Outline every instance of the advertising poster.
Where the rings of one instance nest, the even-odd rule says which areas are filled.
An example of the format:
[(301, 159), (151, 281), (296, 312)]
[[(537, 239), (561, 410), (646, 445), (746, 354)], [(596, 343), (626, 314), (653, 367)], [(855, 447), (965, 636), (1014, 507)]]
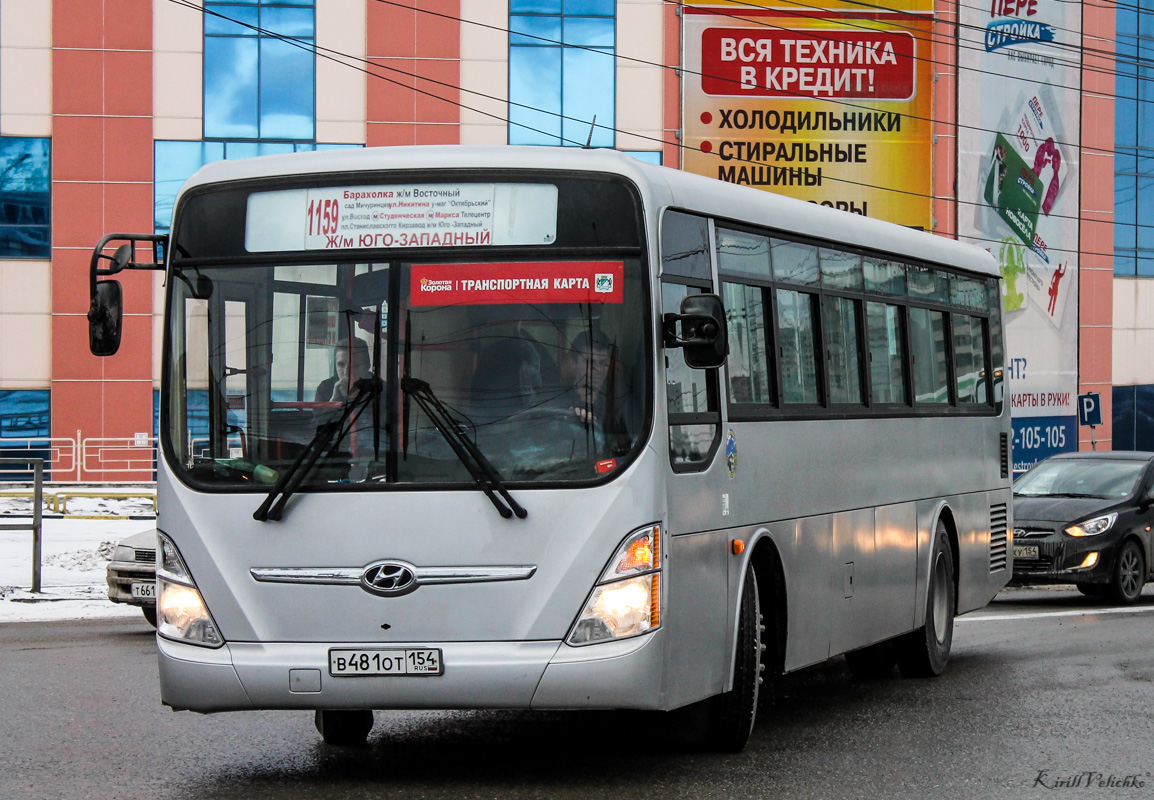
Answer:
[(1007, 392), (1014, 420), (1013, 460), (1016, 473), (1052, 454), (1077, 449), (1078, 257), (1080, 98), (1080, 5), (1059, 0), (993, 0), (989, 3), (960, 6), (958, 176), (959, 238), (986, 248), (998, 261), (1002, 270), (1007, 354)]
[(803, 5), (775, 0), (717, 1), (684, 5), (683, 166), (687, 171), (913, 227), (932, 228), (932, 70), (931, 48), (932, 0), (896, 0), (880, 11), (877, 5), (837, 0), (812, 0)]

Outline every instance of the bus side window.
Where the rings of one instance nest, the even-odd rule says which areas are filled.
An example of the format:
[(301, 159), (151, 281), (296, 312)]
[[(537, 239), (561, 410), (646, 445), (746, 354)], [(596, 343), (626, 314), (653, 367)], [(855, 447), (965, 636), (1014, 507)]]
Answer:
[(905, 340), (901, 326), (901, 310), (899, 306), (877, 302), (867, 302), (866, 307), (871, 385), (871, 402), (875, 405), (905, 405), (907, 401), (904, 358)]
[(960, 314), (952, 314), (952, 319), (957, 397), (959, 404), (983, 404), (988, 403), (987, 384), (980, 379), (986, 370), (985, 340), (981, 318)]
[(835, 404), (864, 404), (859, 356), (859, 301), (850, 298), (826, 294), (823, 305), (827, 352), (830, 403)]
[(915, 401), (919, 403), (949, 404), (948, 365), (948, 347), (944, 312), (918, 307), (909, 307), (911, 349), (913, 353), (913, 377)]
[(778, 340), (781, 360), (782, 402), (789, 404), (820, 405), (821, 401), (820, 387), (818, 378), (821, 362), (818, 352), (819, 332), (817, 328), (817, 317), (818, 295), (785, 289), (777, 289), (778, 320)]
[(729, 330), (730, 355), (727, 361), (727, 384), (729, 403), (737, 405), (772, 405), (775, 400), (772, 392), (773, 380), (772, 372), (773, 364), (768, 351), (770, 317), (767, 291), (759, 286), (725, 282), (722, 286), (722, 296), (727, 315)]

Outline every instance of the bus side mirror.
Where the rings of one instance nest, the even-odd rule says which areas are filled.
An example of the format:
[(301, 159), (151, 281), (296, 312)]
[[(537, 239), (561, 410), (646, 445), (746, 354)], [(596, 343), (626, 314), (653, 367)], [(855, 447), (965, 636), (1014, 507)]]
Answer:
[(122, 291), (119, 281), (109, 280), (96, 282), (88, 313), (90, 346), (91, 353), (96, 356), (112, 356), (119, 350), (121, 335), (122, 307)]
[[(666, 348), (684, 348), (685, 363), (692, 368), (703, 369), (717, 368), (724, 364), (728, 353), (728, 340), (725, 316), (720, 297), (715, 294), (687, 295), (682, 301), (680, 314), (667, 313), (663, 316), (664, 344)], [(679, 321), (681, 325), (681, 336), (676, 332)]]

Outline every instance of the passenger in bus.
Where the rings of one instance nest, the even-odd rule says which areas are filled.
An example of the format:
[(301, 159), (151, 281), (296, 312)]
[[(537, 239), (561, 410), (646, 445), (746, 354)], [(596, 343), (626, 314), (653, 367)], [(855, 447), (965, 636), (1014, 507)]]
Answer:
[[(350, 385), (360, 378), (371, 375), (371, 362), (367, 342), (353, 337), (351, 347), (347, 341), (339, 344), (334, 348), (333, 360), (334, 364), (334, 375), (318, 384), (315, 394), (315, 402), (344, 402), (347, 398)], [(352, 361), (351, 380), (350, 377), (350, 355)]]

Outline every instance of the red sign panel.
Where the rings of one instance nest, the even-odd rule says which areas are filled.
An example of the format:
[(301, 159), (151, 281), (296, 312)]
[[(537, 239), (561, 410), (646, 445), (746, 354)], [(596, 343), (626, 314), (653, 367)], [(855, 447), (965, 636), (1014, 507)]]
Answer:
[(411, 268), (410, 301), (411, 306), (564, 303), (623, 303), (623, 261), (574, 261), (569, 262), (464, 263), (460, 264), (417, 264)]
[(913, 98), (915, 87), (915, 38), (908, 33), (858, 30), (752, 30), (748, 28), (707, 28), (702, 35), (702, 89), (707, 95), (728, 96), (809, 98), (857, 98), (904, 100)]

